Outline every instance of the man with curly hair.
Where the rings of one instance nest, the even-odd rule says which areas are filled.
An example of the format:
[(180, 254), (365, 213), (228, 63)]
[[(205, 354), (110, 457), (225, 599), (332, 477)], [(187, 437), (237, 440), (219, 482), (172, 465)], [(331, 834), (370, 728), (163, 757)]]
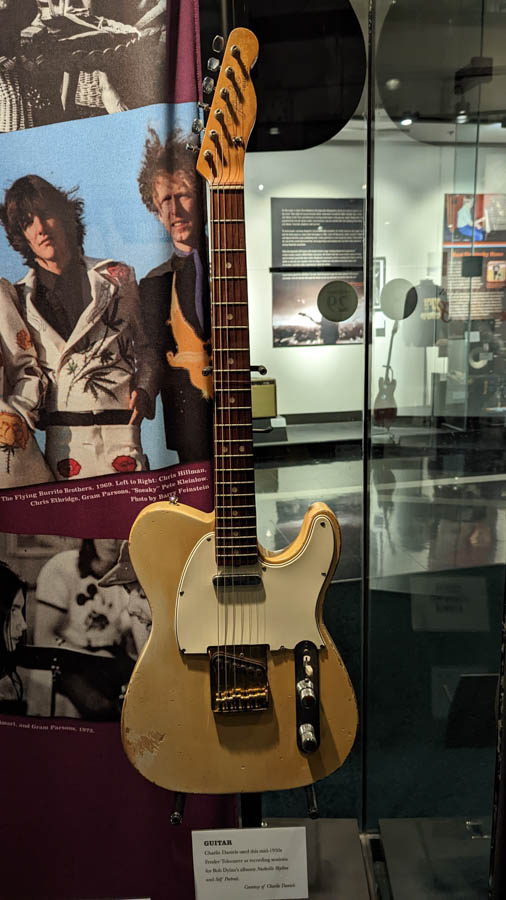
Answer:
[(210, 364), (210, 317), (208, 283), (205, 264), (204, 223), (202, 189), (196, 177), (193, 154), (186, 149), (186, 141), (180, 132), (174, 132), (163, 145), (154, 129), (149, 129), (145, 143), (143, 160), (138, 180), (141, 197), (147, 209), (157, 217), (171, 239), (172, 251), (168, 260), (150, 272), (140, 283), (140, 290), (143, 318), (163, 366), (160, 386), (167, 445), (178, 452), (180, 462), (202, 461), (211, 457), (212, 385), (210, 377), (201, 373)]
[[(38, 426), (46, 430), (45, 456), (57, 480), (139, 470), (147, 466), (141, 445), (140, 425), (143, 417), (153, 418), (156, 389), (159, 379), (159, 361), (145, 334), (140, 315), (138, 290), (133, 269), (112, 259), (91, 259), (83, 255), (84, 228), (83, 201), (71, 192), (62, 191), (35, 174), (19, 178), (7, 191), (0, 217), (11, 245), (31, 268), (15, 287), (19, 312), (26, 324), (48, 387)], [(0, 285), (0, 306), (5, 302)]]

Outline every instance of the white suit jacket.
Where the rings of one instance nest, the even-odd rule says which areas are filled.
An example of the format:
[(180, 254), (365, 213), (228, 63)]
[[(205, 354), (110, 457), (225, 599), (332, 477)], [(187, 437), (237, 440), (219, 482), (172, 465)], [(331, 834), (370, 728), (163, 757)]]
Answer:
[(15, 289), (7, 280), (0, 278), (0, 410), (5, 411), (13, 411), (21, 414), (33, 430), (35, 428), (39, 409), (44, 397), (45, 378), (38, 362), (34, 346), (26, 322), (22, 319), (17, 306), (17, 297)]
[(111, 259), (100, 260), (84, 257), (91, 293), (91, 301), (81, 314), (69, 338), (65, 340), (39, 313), (34, 302), (37, 285), (37, 270), (32, 268), (19, 283), (23, 297), (21, 313), (26, 319), (40, 365), (48, 381), (48, 387), (44, 406), (47, 412), (62, 411), (98, 411), (112, 409), (128, 409), (131, 390), (142, 388), (154, 403), (159, 376), (158, 371), (161, 364), (156, 351), (148, 342), (141, 317), (139, 296), (134, 269)]

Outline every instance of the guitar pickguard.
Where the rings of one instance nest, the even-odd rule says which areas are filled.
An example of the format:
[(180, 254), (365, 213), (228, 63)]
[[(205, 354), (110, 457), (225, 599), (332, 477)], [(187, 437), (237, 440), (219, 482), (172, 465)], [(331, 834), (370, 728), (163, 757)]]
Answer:
[[(206, 654), (209, 646), (230, 645), (267, 645), (271, 650), (292, 649), (302, 640), (312, 641), (317, 647), (323, 645), (315, 614), (319, 594), (327, 576), (335, 549), (334, 532), (325, 516), (320, 515), (315, 518), (305, 542), (295, 557), (281, 565), (264, 560), (250, 573), (261, 577), (250, 579), (253, 583), (234, 583), (232, 568), (227, 571), (231, 583), (217, 585), (213, 581), (216, 571), (214, 533), (207, 534), (197, 543), (184, 568), (178, 589), (176, 612), (176, 634), (179, 647), (186, 654)], [(244, 566), (240, 578), (244, 582)]]

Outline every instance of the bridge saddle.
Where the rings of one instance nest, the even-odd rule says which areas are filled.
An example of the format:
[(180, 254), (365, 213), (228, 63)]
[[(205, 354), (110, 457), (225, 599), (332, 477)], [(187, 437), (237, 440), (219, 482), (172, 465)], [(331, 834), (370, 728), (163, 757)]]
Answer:
[(267, 674), (267, 644), (244, 647), (210, 647), (208, 651), (210, 659), (211, 708), (214, 713), (238, 713), (265, 710), (269, 705), (269, 690)]

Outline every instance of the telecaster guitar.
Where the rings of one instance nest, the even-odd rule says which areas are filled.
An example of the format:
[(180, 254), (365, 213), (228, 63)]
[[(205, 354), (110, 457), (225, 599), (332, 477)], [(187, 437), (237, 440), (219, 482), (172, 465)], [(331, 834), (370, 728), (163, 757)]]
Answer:
[(160, 502), (144, 508), (134, 524), (130, 539), (130, 557), (152, 608), (152, 631), (135, 668), (124, 701), (121, 736), (130, 761), (149, 781), (179, 792), (216, 793), (255, 792), (309, 785), (342, 765), (352, 747), (357, 729), (357, 707), (348, 673), (322, 622), (324, 595), (341, 552), (338, 520), (324, 503), (315, 503), (307, 512), (298, 538), (281, 553), (270, 553), (257, 545), (254, 482), (244, 211), (244, 154), (257, 109), (250, 73), (259, 49), (254, 33), (239, 27), (230, 34), (197, 164), (210, 189), (210, 217), (213, 368), (215, 403), (214, 440), (215, 514), (207, 514), (184, 505)]

